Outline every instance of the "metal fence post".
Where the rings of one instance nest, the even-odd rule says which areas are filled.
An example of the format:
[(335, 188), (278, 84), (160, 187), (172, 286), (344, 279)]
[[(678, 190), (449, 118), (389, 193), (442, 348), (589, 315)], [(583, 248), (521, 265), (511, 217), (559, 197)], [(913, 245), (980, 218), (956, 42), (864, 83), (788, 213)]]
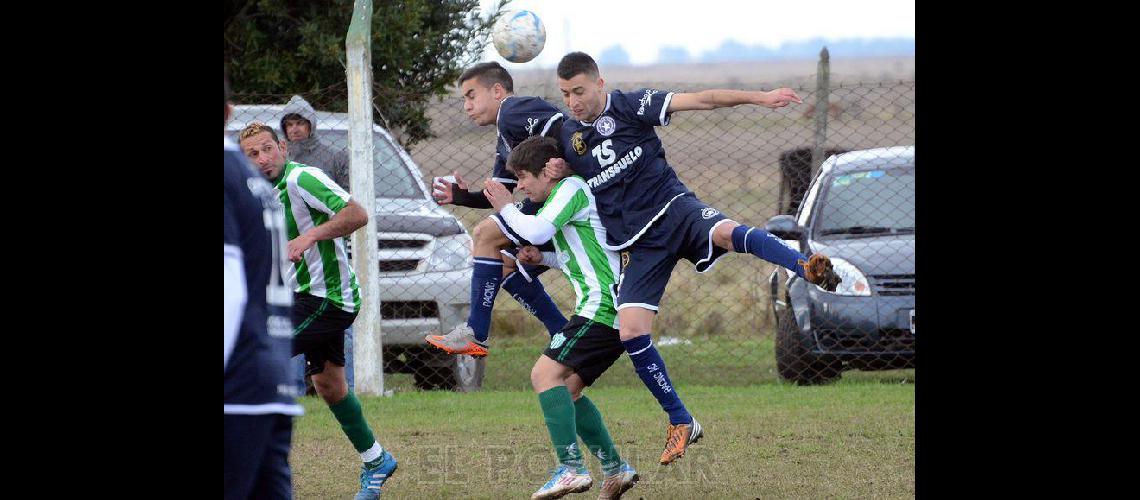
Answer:
[(811, 174), (810, 178), (814, 178), (820, 167), (821, 163), (825, 160), (824, 153), (829, 103), (829, 53), (826, 47), (822, 47), (817, 72), (817, 80), (815, 110), (814, 109), (815, 127), (814, 142), (812, 151), (811, 168)]
[(380, 320), (380, 299), (378, 273), (376, 215), (375, 208), (373, 158), (373, 137), (371, 43), (371, 21), (373, 10), (372, 0), (356, 0), (346, 40), (346, 76), (348, 85), (348, 112), (350, 123), (348, 138), (350, 177), (352, 198), (363, 207), (369, 215), (369, 221), (363, 230), (352, 233), (353, 266), (360, 284), (362, 306), (354, 324), (353, 342), (355, 391), (362, 394), (384, 394), (384, 382)]

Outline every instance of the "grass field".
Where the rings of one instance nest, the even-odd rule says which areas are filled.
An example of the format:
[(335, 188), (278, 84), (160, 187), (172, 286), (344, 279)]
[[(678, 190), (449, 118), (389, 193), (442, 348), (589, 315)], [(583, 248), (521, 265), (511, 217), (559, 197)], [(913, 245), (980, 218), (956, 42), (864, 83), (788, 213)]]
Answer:
[[(587, 392), (603, 413), (620, 452), (640, 473), (641, 481), (626, 498), (911, 498), (915, 494), (914, 472), (915, 392), (912, 377), (846, 378), (833, 385), (818, 387), (766, 384), (743, 387), (717, 387), (679, 383), (678, 392), (707, 431), (704, 439), (691, 447), (685, 457), (665, 468), (656, 462), (665, 441), (666, 417), (643, 386), (588, 388)], [(365, 413), (381, 443), (396, 455), (401, 466), (385, 488), (383, 498), (526, 498), (546, 480), (555, 460), (535, 394), (522, 390), (469, 393), (433, 392), (403, 392), (389, 398), (362, 397)], [(296, 420), (291, 458), (296, 498), (349, 498), (355, 491), (360, 461), (327, 408), (317, 398), (302, 398), (307, 413)], [(596, 498), (602, 477), (596, 459), (587, 458), (596, 483), (591, 491), (567, 498)], [(616, 366), (606, 377), (636, 379), (632, 374)]]

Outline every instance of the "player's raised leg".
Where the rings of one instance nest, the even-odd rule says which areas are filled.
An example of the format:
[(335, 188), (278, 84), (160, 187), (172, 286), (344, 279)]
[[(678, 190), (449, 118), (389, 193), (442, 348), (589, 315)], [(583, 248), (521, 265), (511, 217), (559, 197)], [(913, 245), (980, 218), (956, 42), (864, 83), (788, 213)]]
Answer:
[(841, 280), (834, 271), (829, 258), (822, 254), (813, 254), (810, 258), (788, 245), (781, 239), (763, 229), (740, 224), (727, 219), (723, 224), (718, 225), (713, 232), (713, 242), (716, 246), (731, 251), (750, 254), (793, 271), (798, 276), (829, 291), (834, 291)]

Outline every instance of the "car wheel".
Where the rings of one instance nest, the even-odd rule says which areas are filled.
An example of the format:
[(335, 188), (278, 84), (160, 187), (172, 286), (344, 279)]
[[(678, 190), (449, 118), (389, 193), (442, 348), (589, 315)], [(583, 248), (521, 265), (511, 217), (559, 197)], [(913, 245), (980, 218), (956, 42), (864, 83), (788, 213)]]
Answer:
[(826, 359), (811, 352), (806, 346), (796, 325), (790, 304), (782, 313), (778, 315), (775, 351), (777, 371), (782, 379), (790, 381), (800, 385), (812, 385), (828, 383), (837, 379), (841, 376), (841, 366), (837, 360)]
[(472, 392), (480, 390), (484, 376), (486, 359), (463, 355), (458, 356), (432, 350), (423, 352), (422, 356), (426, 358), (414, 373), (415, 385), (422, 390), (454, 390), (460, 392)]

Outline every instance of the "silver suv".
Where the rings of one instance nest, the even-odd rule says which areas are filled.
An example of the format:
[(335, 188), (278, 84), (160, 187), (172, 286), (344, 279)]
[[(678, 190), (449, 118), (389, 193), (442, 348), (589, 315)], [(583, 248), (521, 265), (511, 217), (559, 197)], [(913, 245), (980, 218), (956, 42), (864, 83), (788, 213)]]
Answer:
[[(423, 176), (415, 162), (384, 128), (374, 124), (375, 212), (372, 218), (377, 227), (382, 341), (385, 373), (412, 373), (417, 387), (431, 389), (477, 390), (482, 384), (485, 360), (465, 356), (452, 356), (427, 347), (423, 332), (429, 330), (445, 331), (466, 319), (470, 304), (469, 292), (472, 269), (471, 238), (458, 220), (434, 202), (422, 180)], [(280, 138), (285, 138), (278, 126), (284, 113), (284, 105), (235, 105), (233, 115), (225, 130), (236, 143), (236, 134), (250, 122), (259, 121), (274, 127)], [(316, 132), (324, 141), (347, 150), (348, 113), (318, 112)]]

